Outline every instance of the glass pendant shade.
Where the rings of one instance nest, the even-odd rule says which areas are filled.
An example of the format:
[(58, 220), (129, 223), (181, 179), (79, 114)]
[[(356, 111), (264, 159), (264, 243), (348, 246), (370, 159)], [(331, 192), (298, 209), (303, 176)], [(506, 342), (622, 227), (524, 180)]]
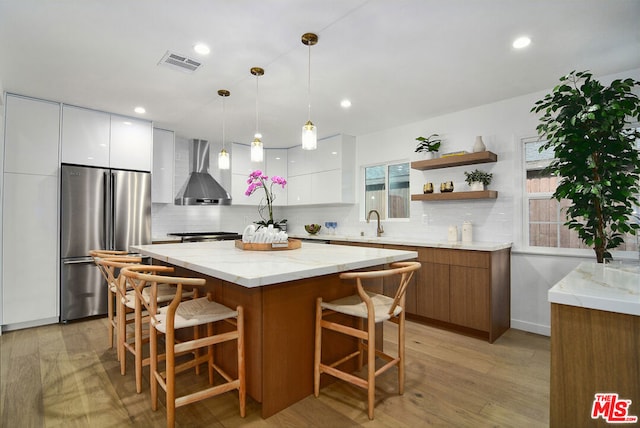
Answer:
[(263, 145), (260, 139), (256, 138), (252, 141), (251, 146), (251, 161), (254, 162), (263, 162)]
[(222, 149), (220, 153), (218, 155), (218, 166), (220, 170), (229, 170), (230, 168), (230, 157), (228, 152), (224, 149)]
[(317, 147), (317, 129), (311, 121), (307, 121), (302, 128), (302, 150), (315, 150)]

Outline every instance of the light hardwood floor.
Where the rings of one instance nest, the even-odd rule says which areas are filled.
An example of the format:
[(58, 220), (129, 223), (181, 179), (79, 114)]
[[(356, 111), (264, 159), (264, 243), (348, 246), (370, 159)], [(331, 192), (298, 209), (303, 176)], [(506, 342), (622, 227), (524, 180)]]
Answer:
[[(319, 400), (312, 395), (266, 420), (261, 418), (259, 404), (248, 398), (247, 418), (239, 418), (237, 395), (231, 393), (177, 409), (177, 427), (355, 427), (415, 427), (432, 426), (455, 427), (546, 427), (549, 423), (550, 338), (511, 329), (493, 344), (414, 323), (407, 322), (407, 375), (404, 396), (397, 396), (397, 371), (393, 369), (380, 377), (377, 383), (375, 421), (369, 421), (366, 414), (366, 392), (338, 381), (322, 389)], [(0, 338), (0, 427), (147, 427), (164, 426), (165, 414), (163, 404), (156, 413), (149, 408), (148, 368), (145, 368), (143, 393), (136, 395), (132, 358), (129, 354), (127, 376), (120, 376), (115, 350), (108, 348), (106, 318), (102, 318), (65, 325), (53, 325), (4, 333)], [(391, 347), (395, 338), (394, 324), (385, 324), (385, 347)], [(187, 386), (195, 376), (189, 371)]]

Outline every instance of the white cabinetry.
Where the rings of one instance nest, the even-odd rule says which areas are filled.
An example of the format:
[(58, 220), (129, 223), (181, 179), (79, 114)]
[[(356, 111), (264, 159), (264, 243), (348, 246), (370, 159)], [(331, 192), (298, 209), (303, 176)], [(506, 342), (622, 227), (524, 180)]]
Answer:
[(111, 121), (110, 114), (98, 111), (65, 105), (63, 109), (62, 130), (62, 162), (81, 165), (109, 167), (109, 150)]
[(318, 141), (318, 148), (314, 151), (307, 151), (297, 147), (288, 149), (288, 205), (305, 205), (355, 203), (355, 137), (345, 135), (338, 135)]
[(6, 132), (5, 136), (7, 143), (5, 149), (5, 173), (19, 173), (49, 175), (57, 175), (58, 167), (60, 108), (59, 104), (55, 103), (16, 96), (8, 95), (6, 109)]
[(110, 167), (114, 168), (123, 169), (145, 171), (151, 171), (152, 147), (152, 126), (151, 122), (115, 115), (111, 115), (111, 132), (109, 156), (110, 163)]
[[(266, 174), (269, 178), (269, 182), (271, 183), (271, 176), (279, 176), (287, 179), (288, 174), (287, 170), (288, 149), (265, 149)], [(275, 198), (273, 202), (274, 206), (287, 206), (287, 185), (284, 189), (279, 185), (273, 185), (273, 191)]]
[(152, 203), (166, 203), (170, 204), (174, 203), (174, 156), (175, 136), (173, 131), (155, 128), (153, 130), (153, 159), (152, 182)]
[(64, 105), (63, 109), (62, 130), (62, 163), (146, 171), (151, 171), (152, 126), (150, 122), (78, 107)]
[(260, 201), (264, 196), (264, 192), (260, 190), (255, 192), (250, 196), (246, 196), (245, 192), (248, 186), (247, 182), (250, 173), (256, 170), (260, 170), (265, 171), (264, 162), (252, 162), (250, 158), (250, 146), (236, 143), (233, 142), (231, 156), (232, 180), (231, 188), (232, 202), (233, 205), (258, 205)]
[(16, 96), (8, 95), (5, 120), (5, 165), (3, 183), (2, 298), (2, 325), (19, 324), (34, 325), (58, 321), (58, 232), (57, 221), (58, 205), (57, 198), (59, 157), (60, 115), (60, 104)]

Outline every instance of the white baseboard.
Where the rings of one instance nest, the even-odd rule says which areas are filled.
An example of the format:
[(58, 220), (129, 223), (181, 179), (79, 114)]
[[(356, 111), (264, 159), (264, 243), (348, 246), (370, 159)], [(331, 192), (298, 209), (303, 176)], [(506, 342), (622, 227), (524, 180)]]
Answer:
[(529, 332), (546, 336), (550, 336), (550, 326), (543, 325), (519, 320), (515, 320), (511, 319), (511, 328), (512, 328)]
[(32, 321), (19, 323), (9, 324), (2, 325), (1, 328), (3, 332), (18, 330), (28, 328), (42, 326), (46, 325), (55, 324), (59, 322), (58, 316), (53, 318), (49, 318)]

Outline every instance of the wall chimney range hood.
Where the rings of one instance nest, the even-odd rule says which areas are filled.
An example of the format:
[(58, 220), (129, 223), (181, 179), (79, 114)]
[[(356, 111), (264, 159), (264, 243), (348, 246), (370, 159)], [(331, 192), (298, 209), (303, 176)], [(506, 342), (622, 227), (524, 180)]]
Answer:
[(175, 205), (231, 205), (231, 195), (208, 173), (209, 161), (209, 144), (207, 140), (193, 139), (190, 152), (191, 168), (190, 175), (187, 181), (178, 193), (175, 199)]

